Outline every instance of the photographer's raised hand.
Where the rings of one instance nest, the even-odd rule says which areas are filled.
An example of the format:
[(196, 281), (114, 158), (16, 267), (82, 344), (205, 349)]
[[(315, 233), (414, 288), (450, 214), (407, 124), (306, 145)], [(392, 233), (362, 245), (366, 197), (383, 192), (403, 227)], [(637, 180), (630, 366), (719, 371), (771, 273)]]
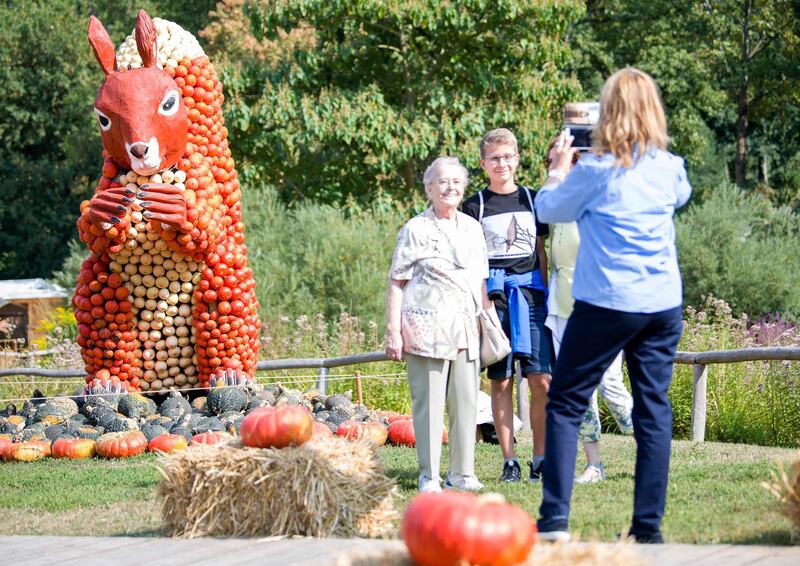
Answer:
[(572, 145), (574, 138), (570, 133), (569, 128), (564, 128), (555, 138), (551, 143), (548, 155), (549, 164), (548, 177), (547, 182), (561, 182), (571, 170), (575, 160), (574, 158), (577, 151)]

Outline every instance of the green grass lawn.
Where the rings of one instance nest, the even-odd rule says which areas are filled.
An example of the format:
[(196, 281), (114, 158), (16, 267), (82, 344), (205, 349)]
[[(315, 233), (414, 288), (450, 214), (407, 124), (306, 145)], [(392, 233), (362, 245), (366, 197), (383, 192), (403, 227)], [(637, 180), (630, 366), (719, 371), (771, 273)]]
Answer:
[[(154, 488), (159, 479), (155, 457), (147, 455), (122, 461), (91, 460), (87, 461), (46, 460), (33, 463), (0, 463), (0, 514), (5, 520), (0, 523), (0, 535), (24, 534), (73, 535), (157, 535), (160, 522), (159, 507)], [(768, 479), (776, 461), (797, 457), (797, 451), (744, 445), (675, 441), (673, 451), (667, 512), (663, 527), (668, 542), (697, 543), (789, 544), (789, 521), (779, 514), (775, 499), (760, 484)], [(571, 526), (584, 539), (613, 540), (616, 533), (627, 527), (631, 513), (635, 444), (632, 438), (606, 434), (601, 442), (608, 480), (599, 484), (575, 487)], [(476, 451), (477, 473), (489, 491), (499, 492), (535, 517), (541, 497), (541, 486), (524, 483), (510, 485), (497, 482), (502, 461), (498, 446), (479, 444)], [(413, 449), (386, 447), (382, 449), (389, 476), (397, 479), (401, 495), (398, 505), (404, 507), (416, 492), (417, 470), (416, 455)], [(522, 461), (530, 456), (530, 440), (523, 437), (517, 446)], [(447, 457), (445, 448), (442, 469), (446, 473)]]

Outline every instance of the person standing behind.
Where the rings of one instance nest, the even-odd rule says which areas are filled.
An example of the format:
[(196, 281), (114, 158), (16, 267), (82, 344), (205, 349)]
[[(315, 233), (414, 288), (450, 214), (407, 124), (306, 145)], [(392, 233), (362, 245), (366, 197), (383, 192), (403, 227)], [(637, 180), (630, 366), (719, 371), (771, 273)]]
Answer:
[(547, 407), (547, 445), (538, 529), (541, 540), (566, 540), (569, 536), (568, 525), (579, 425), (594, 390), (621, 349), (625, 353), (634, 401), (632, 417), (637, 445), (633, 514), (629, 534), (641, 543), (662, 543), (661, 520), (665, 510), (672, 428), (672, 413), (667, 394), (672, 375), (673, 360), (681, 334), (682, 285), (675, 246), (674, 211), (687, 202), (692, 192), (682, 159), (666, 151), (668, 140), (665, 117), (657, 87), (650, 76), (632, 67), (615, 72), (602, 87), (599, 120), (593, 131), (592, 153), (586, 154), (572, 168), (572, 136), (563, 135), (551, 152), (552, 167), (535, 203), (540, 220), (550, 223), (577, 222), (581, 240), (577, 257), (573, 291), (575, 305), (567, 325), (556, 364)]
[(480, 353), (477, 302), (485, 309), (493, 308), (486, 295), (487, 257), (480, 225), (471, 218), (458, 211), (467, 183), (468, 172), (455, 157), (440, 157), (429, 166), (423, 177), (426, 194), (432, 203), (430, 207), (406, 223), (399, 232), (390, 270), (386, 301), (387, 311), (386, 353), (393, 360), (406, 359), (412, 403), (412, 413), (420, 471), (418, 488), (422, 492), (441, 492), (439, 472), (445, 404), (450, 426), (450, 470), (447, 477), (447, 487), (471, 491), (479, 491), (483, 486), (474, 474), (474, 458), (480, 367)]
[(522, 373), (526, 376), (531, 393), (530, 420), (533, 433), (533, 458), (529, 465), (529, 481), (540, 482), (545, 449), (545, 409), (550, 381), (552, 346), (549, 330), (544, 326), (546, 316), (545, 305), (548, 267), (544, 241), (548, 229), (535, 218), (533, 192), (516, 184), (515, 173), (520, 161), (516, 137), (509, 129), (501, 128), (487, 132), (480, 142), (481, 166), (489, 177), (489, 186), (465, 201), (461, 210), (481, 223), (487, 248), (490, 274), (488, 286), (489, 298), (493, 300), (500, 320), (512, 346), (512, 355), (488, 367), (487, 372), (491, 385), (492, 410), (498, 439), (504, 459), (501, 481), (521, 482), (521, 469), (514, 450), (513, 414), (514, 359), (520, 359)]

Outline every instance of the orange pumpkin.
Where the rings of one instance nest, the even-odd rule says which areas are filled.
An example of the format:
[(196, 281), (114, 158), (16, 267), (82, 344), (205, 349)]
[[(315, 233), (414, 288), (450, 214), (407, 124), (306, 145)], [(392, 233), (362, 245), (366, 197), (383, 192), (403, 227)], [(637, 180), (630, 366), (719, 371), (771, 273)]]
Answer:
[(245, 417), (241, 425), (240, 432), (242, 443), (246, 446), (262, 448), (274, 447), (281, 448), (292, 445), (298, 446), (306, 442), (311, 437), (313, 429), (313, 419), (308, 410), (300, 406), (285, 405), (276, 407), (262, 407), (254, 410)]
[(198, 434), (192, 437), (189, 444), (191, 446), (201, 444), (211, 445), (224, 443), (229, 441), (232, 437), (231, 435), (225, 432), (211, 431)]
[(333, 432), (331, 430), (327, 425), (319, 421), (314, 421), (313, 424), (312, 437), (328, 437), (333, 436)]
[(105, 434), (99, 437), (97, 441), (97, 454), (106, 458), (123, 458), (142, 454), (146, 449), (148, 442), (144, 434), (140, 431), (126, 431), (122, 432), (114, 432)]
[(186, 449), (188, 444), (185, 438), (181, 435), (165, 433), (151, 439), (147, 447), (147, 451), (154, 452), (169, 453)]
[(464, 563), (479, 566), (510, 566), (524, 562), (535, 544), (537, 531), (535, 521), (524, 511), (503, 501), (502, 497), (494, 494), (479, 497), (472, 494), (445, 491), (441, 493), (426, 493), (418, 495), (407, 508), (402, 521), (401, 532), (413, 562), (421, 566), (453, 566)]
[(54, 441), (52, 447), (52, 457), (57, 458), (79, 459), (90, 458), (96, 455), (96, 444), (95, 440), (82, 438), (69, 439), (63, 438)]
[(350, 440), (362, 439), (363, 438), (368, 440), (381, 447), (386, 442), (388, 434), (387, 428), (380, 423), (372, 422), (358, 422), (350, 420), (346, 420), (340, 424), (337, 429), (336, 434)]
[(4, 435), (0, 436), (0, 459), (5, 459), (6, 452), (9, 451), (13, 444), (11, 440)]
[[(415, 445), (415, 435), (413, 421), (410, 417), (391, 422), (388, 428), (388, 438), (390, 442), (396, 445), (414, 447)], [(445, 428), (442, 434), (442, 443), (445, 444), (448, 442), (448, 434)]]
[(6, 459), (15, 461), (28, 462), (39, 460), (50, 455), (50, 445), (49, 441), (28, 441), (30, 442), (14, 443), (6, 452)]

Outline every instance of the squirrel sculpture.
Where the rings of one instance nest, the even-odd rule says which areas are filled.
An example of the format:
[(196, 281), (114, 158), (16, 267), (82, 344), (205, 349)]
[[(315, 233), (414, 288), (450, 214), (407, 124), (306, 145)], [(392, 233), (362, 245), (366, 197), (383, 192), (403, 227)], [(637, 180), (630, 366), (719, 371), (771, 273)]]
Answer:
[(203, 388), (220, 375), (241, 383), (254, 375), (259, 346), (260, 322), (253, 273), (247, 262), (240, 189), (221, 110), (224, 97), (216, 71), (194, 37), (172, 22), (150, 18), (143, 9), (138, 15), (133, 36), (129, 36), (117, 52), (104, 26), (92, 15), (87, 36), (105, 77), (94, 104), (104, 149), (104, 166), (95, 194), (82, 204), (77, 230), (91, 253), (81, 268), (72, 302), (78, 324), (78, 340), (87, 373), (86, 382), (117, 380), (128, 389), (148, 391)]

